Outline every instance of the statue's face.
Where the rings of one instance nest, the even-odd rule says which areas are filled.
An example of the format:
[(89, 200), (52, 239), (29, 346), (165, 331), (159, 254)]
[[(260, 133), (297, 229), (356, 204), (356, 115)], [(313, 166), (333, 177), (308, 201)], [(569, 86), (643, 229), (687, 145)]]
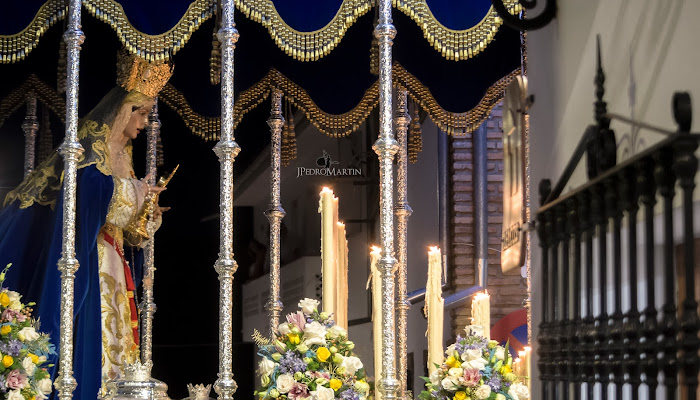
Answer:
[(124, 136), (130, 139), (135, 139), (142, 130), (146, 127), (148, 123), (148, 119), (149, 109), (144, 106), (136, 109), (132, 112), (129, 121), (126, 126), (124, 130)]

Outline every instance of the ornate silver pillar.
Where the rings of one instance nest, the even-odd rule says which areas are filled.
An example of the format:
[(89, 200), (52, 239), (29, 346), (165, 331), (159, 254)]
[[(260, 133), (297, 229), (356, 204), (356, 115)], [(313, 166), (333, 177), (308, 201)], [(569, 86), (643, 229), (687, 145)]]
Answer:
[(220, 400), (231, 400), (238, 386), (233, 378), (232, 367), (232, 346), (233, 276), (238, 267), (233, 257), (233, 165), (235, 158), (240, 151), (240, 147), (235, 141), (233, 129), (233, 116), (234, 94), (233, 82), (234, 76), (234, 49), (239, 36), (234, 23), (234, 0), (222, 0), (221, 7), (221, 25), (217, 35), (221, 46), (222, 61), (221, 78), (221, 137), (214, 149), (220, 161), (220, 249), (215, 266), (220, 282), (220, 292), (219, 307), (220, 311), (219, 334), (219, 374), (214, 386)]
[(35, 161), (36, 136), (39, 126), (37, 116), (37, 100), (34, 93), (30, 93), (26, 100), (26, 114), (22, 126), (25, 136), (24, 178), (34, 169)]
[[(152, 340), (153, 318), (157, 308), (154, 302), (154, 292), (153, 294), (155, 268), (154, 263), (154, 234), (144, 248), (144, 254), (143, 299), (139, 306), (141, 311), (141, 361), (145, 364), (152, 361)], [(156, 96), (154, 105), (149, 115), (149, 128), (147, 131), (147, 152), (146, 157), (147, 175), (149, 178), (147, 183), (152, 186), (156, 184), (156, 179), (157, 139), (160, 132), (161, 124), (158, 114), (158, 100)]]
[[(378, 267), (380, 272), (382, 301), (381, 307), (382, 323), (382, 375), (378, 386), (384, 400), (395, 400), (398, 384), (395, 374), (395, 315), (393, 306), (394, 300), (394, 276), (393, 271), (396, 260), (393, 255), (394, 251), (393, 218), (393, 160), (398, 150), (398, 145), (392, 134), (392, 41), (396, 34), (396, 30), (392, 23), (391, 12), (391, 0), (380, 0), (378, 23), (373, 32), (379, 43), (379, 137), (373, 147), (379, 158), (380, 170), (380, 239), (382, 251)], [(375, 336), (381, 332), (374, 332)]]
[(282, 113), (282, 91), (276, 88), (271, 88), (271, 111), (267, 123), (271, 131), (271, 154), (270, 199), (269, 208), (264, 212), (270, 223), (270, 297), (266, 306), (270, 320), (270, 338), (277, 329), (280, 314), (283, 308), (283, 304), (280, 300), (280, 230), (282, 218), (286, 215), (281, 205), (280, 175), (281, 171), (281, 135), (285, 120)]
[(407, 90), (400, 87), (397, 91), (397, 112), (395, 118), (396, 135), (398, 143), (397, 184), (397, 192), (398, 200), (395, 206), (395, 213), (398, 220), (397, 226), (398, 267), (396, 272), (397, 278), (398, 292), (395, 307), (398, 314), (397, 321), (398, 382), (399, 380), (398, 397), (402, 400), (408, 400), (406, 389), (407, 377), (407, 312), (410, 308), (410, 303), (407, 299), (407, 224), (412, 211), (407, 198), (407, 165), (408, 161), (407, 148), (407, 134), (411, 118), (408, 112), (407, 103)]
[(80, 47), (84, 40), (84, 33), (80, 30), (81, 16), (81, 0), (69, 0), (68, 28), (63, 37), (68, 51), (67, 65), (66, 116), (66, 123), (65, 140), (58, 149), (64, 160), (63, 207), (62, 252), (58, 267), (61, 273), (60, 339), (59, 370), (55, 383), (60, 400), (67, 400), (72, 399), (73, 393), (78, 384), (73, 376), (73, 325), (74, 303), (74, 280), (79, 264), (75, 256), (76, 191), (78, 158), (84, 152), (77, 138), (78, 115), (79, 59)]

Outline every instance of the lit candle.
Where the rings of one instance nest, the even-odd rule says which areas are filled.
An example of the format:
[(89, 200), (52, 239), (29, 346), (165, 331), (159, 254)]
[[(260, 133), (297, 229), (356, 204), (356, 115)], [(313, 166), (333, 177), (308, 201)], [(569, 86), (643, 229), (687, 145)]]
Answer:
[[(372, 245), (370, 254), (372, 289), (372, 309), (373, 331), (374, 357), (374, 370), (375, 382), (377, 382), (381, 376), (382, 370), (381, 366), (382, 362), (382, 325), (381, 306), (382, 302), (381, 291), (381, 278), (378, 268), (378, 264), (381, 254), (381, 248)], [(375, 390), (375, 400), (381, 400), (381, 394), (379, 390)]]
[(425, 305), (428, 319), (428, 328), (427, 332), (428, 340), (428, 365), (429, 373), (432, 373), (436, 368), (435, 364), (441, 365), (444, 359), (443, 336), (443, 324), (444, 302), (442, 295), (441, 277), (442, 273), (441, 251), (438, 247), (434, 246), (429, 248), (430, 250), (428, 254), (429, 259), (428, 276), (426, 287)]
[(337, 253), (338, 266), (336, 300), (336, 315), (334, 319), (339, 326), (347, 330), (348, 312), (348, 242), (347, 242), (345, 226), (343, 222), (337, 222)]
[(322, 310), (330, 314), (335, 312), (336, 269), (337, 267), (336, 256), (337, 247), (336, 232), (336, 227), (334, 217), (336, 215), (333, 191), (329, 187), (324, 187), (320, 194), (319, 213), (321, 213), (321, 247), (322, 269)]
[(516, 375), (521, 378), (526, 375), (525, 367), (524, 364), (526, 361), (526, 355), (525, 351), (518, 351), (518, 359), (515, 361), (518, 361), (519, 367), (517, 372)]
[(531, 347), (527, 346), (525, 347), (524, 348), (524, 354), (525, 354), (523, 362), (525, 371), (526, 381), (528, 389), (529, 390), (531, 390)]
[(486, 291), (483, 293), (478, 293), (472, 301), (472, 316), (474, 320), (474, 325), (480, 325), (483, 329), (483, 335), (486, 339), (490, 339), (490, 297)]

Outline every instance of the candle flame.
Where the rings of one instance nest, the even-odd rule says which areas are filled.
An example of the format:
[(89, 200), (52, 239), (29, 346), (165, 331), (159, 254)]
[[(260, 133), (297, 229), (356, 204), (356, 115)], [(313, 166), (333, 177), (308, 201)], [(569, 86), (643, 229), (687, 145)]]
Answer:
[(333, 193), (333, 190), (327, 187), (323, 187), (323, 188), (320, 194), (327, 193)]
[(475, 300), (479, 300), (483, 299), (488, 298), (490, 297), (487, 292), (488, 291), (483, 291), (485, 292), (480, 292), (475, 295)]
[(532, 352), (530, 351), (532, 350), (530, 346), (525, 346), (524, 349), (526, 353), (528, 352)]
[(518, 351), (518, 356), (521, 357), (527, 354), (526, 353), (525, 351), (524, 351)]
[(343, 227), (346, 225), (342, 222), (337, 222), (338, 227)]
[(377, 246), (374, 246), (374, 245), (370, 247), (371, 249), (371, 253), (377, 253), (377, 254), (381, 252), (381, 248)]
[(429, 254), (431, 253), (435, 253), (440, 251), (439, 247), (437, 246), (429, 246)]

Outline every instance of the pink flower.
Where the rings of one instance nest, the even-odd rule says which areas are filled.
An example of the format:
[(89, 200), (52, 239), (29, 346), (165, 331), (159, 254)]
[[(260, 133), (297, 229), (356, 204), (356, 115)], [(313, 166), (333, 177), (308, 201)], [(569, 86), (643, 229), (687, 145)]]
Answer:
[(289, 392), (288, 395), (289, 399), (301, 399), (309, 397), (309, 393), (308, 386), (305, 384), (297, 382)]
[(9, 322), (11, 322), (15, 319), (20, 323), (25, 321), (26, 319), (26, 315), (25, 315), (20, 312), (7, 308), (2, 314), (0, 317), (1, 318)]
[(304, 315), (301, 311), (297, 311), (297, 312), (292, 314), (288, 314), (286, 317), (287, 321), (289, 324), (293, 324), (297, 326), (299, 330), (303, 332), (306, 323), (306, 319)]
[(6, 384), (8, 388), (13, 389), (22, 389), (26, 385), (27, 381), (27, 376), (23, 374), (18, 370), (12, 370), (8, 375)]
[(474, 387), (478, 386), (479, 381), (481, 378), (481, 374), (480, 376), (479, 370), (475, 369), (468, 368), (464, 370), (464, 377), (465, 383), (463, 384), (467, 387)]

